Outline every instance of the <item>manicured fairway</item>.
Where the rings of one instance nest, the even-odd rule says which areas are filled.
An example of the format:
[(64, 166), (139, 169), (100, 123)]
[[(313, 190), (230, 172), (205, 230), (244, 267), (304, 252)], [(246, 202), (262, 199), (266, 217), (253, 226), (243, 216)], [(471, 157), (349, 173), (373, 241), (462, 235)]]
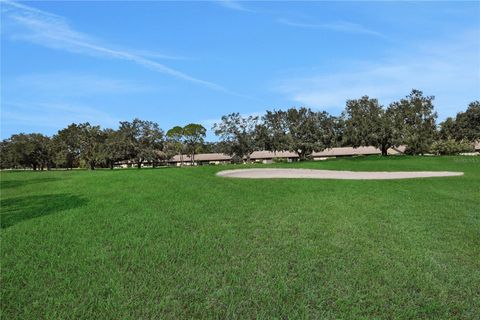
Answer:
[(366, 171), (463, 171), (465, 176), (408, 180), (358, 181), (341, 180), (273, 179), (269, 180), (231, 179), (215, 176), (216, 172), (241, 166), (218, 166), (186, 168), (43, 172), (1, 172), (1, 319), (76, 319), (247, 318), (408, 319), (419, 318), (442, 319), (480, 319), (480, 157), (399, 157), (386, 159), (368, 157), (364, 158), (277, 165), (282, 167)]

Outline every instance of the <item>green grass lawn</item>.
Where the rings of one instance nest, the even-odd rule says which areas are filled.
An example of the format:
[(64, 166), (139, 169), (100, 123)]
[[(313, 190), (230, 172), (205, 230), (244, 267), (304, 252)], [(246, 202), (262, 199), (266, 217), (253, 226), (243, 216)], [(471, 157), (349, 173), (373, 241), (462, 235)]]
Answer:
[(189, 168), (38, 172), (1, 172), (1, 319), (56, 319), (77, 318), (106, 319), (217, 318), (222, 319), (247, 318), (408, 319), (419, 318), (442, 319), (480, 319), (480, 158), (466, 157), (366, 157), (294, 164), (277, 164), (273, 166), (366, 171), (448, 170), (465, 172), (465, 176), (406, 180), (362, 181), (297, 179), (247, 180), (216, 177), (216, 171), (243, 166), (213, 166)]

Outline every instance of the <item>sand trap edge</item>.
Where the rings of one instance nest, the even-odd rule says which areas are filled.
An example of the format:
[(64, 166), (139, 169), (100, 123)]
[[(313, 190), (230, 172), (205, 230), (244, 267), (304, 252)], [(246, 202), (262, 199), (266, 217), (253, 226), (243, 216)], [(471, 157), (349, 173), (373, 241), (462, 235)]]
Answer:
[(397, 171), (393, 172), (385, 171), (376, 171), (372, 172), (362, 171), (347, 171), (329, 170), (307, 169), (293, 169), (271, 168), (265, 168), (261, 169), (244, 169), (224, 170), (217, 173), (216, 175), (221, 177), (232, 178), (255, 179), (329, 179), (352, 180), (383, 180), (406, 179), (442, 177), (464, 176), (464, 172), (442, 171)]

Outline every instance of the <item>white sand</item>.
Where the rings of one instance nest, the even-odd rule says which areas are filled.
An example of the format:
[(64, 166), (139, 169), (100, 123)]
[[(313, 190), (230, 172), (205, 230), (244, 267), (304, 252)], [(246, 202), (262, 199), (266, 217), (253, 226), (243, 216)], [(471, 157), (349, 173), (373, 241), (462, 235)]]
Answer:
[(438, 171), (384, 172), (363, 172), (345, 171), (327, 170), (305, 169), (291, 169), (269, 168), (264, 168), (262, 169), (241, 169), (220, 171), (216, 174), (219, 176), (233, 178), (265, 179), (272, 178), (302, 178), (325, 179), (367, 180), (405, 179), (416, 178), (439, 177), (458, 176), (462, 176), (464, 172)]

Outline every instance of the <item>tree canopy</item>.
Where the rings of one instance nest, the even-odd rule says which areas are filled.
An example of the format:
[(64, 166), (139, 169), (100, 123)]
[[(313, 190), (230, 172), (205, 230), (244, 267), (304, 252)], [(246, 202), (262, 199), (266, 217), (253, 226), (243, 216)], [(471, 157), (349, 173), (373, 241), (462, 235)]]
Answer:
[(373, 146), (377, 147), (381, 150), (382, 155), (386, 155), (389, 148), (395, 145), (393, 137), (393, 125), (392, 112), (386, 110), (379, 104), (377, 99), (372, 99), (367, 96), (363, 96), (362, 98), (353, 100), (347, 100), (346, 107), (344, 112), (345, 124), (345, 132), (344, 132), (346, 143), (354, 147), (367, 146)]
[(381, 150), (382, 155), (387, 155), (389, 148), (404, 145), (408, 154), (456, 154), (470, 150), (474, 142), (480, 141), (480, 101), (472, 101), (466, 110), (446, 119), (437, 127), (437, 114), (434, 109), (434, 96), (424, 96), (422, 91), (413, 89), (406, 97), (392, 103), (386, 108), (375, 98), (367, 96), (347, 100), (344, 111), (338, 117), (306, 107), (268, 110), (261, 116), (243, 116), (239, 113), (232, 113), (222, 116), (220, 121), (214, 124), (212, 129), (219, 138), (218, 142), (205, 142), (207, 129), (200, 124), (192, 123), (182, 126), (174, 126), (165, 134), (156, 122), (137, 119), (119, 122), (119, 129), (102, 128), (89, 123), (71, 124), (50, 137), (37, 133), (22, 133), (14, 134), (0, 143), (0, 168), (30, 168), (34, 170), (50, 169), (51, 167), (72, 169), (78, 167), (87, 167), (93, 170), (98, 167), (107, 167), (113, 169), (116, 164), (136, 165), (139, 169), (145, 163), (155, 166), (179, 154), (183, 162), (183, 154), (188, 152), (193, 165), (197, 152), (222, 152), (231, 155), (238, 162), (249, 161), (250, 154), (255, 150), (288, 151), (296, 152), (301, 160), (307, 159), (316, 151), (321, 151), (327, 148), (345, 146), (374, 146)]
[(213, 129), (215, 133), (224, 143), (225, 148), (224, 152), (231, 155), (234, 155), (240, 158), (246, 157), (248, 162), (251, 153), (256, 150), (257, 143), (256, 134), (256, 130), (259, 120), (258, 116), (251, 116), (244, 117), (237, 113), (232, 113), (221, 117), (221, 123), (214, 124)]

